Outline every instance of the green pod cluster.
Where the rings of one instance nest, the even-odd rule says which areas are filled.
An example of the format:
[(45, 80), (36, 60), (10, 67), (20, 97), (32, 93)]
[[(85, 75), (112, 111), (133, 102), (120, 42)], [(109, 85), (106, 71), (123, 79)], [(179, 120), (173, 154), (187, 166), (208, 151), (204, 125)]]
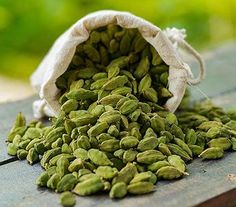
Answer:
[(75, 201), (71, 191), (78, 195), (85, 196), (108, 191), (111, 198), (122, 198), (129, 194), (144, 194), (154, 191), (157, 180), (164, 179), (169, 180), (182, 178), (187, 175), (187, 165), (194, 157), (198, 156), (203, 159), (218, 159), (224, 156), (224, 152), (231, 149), (236, 150), (236, 112), (227, 112), (209, 102), (200, 102), (193, 105), (189, 105), (190, 96), (188, 90), (185, 94), (179, 109), (175, 114), (165, 110), (164, 106), (166, 102), (172, 95), (168, 89), (169, 73), (169, 67), (161, 58), (157, 52), (140, 34), (136, 29), (125, 29), (115, 25), (109, 25), (104, 27), (91, 31), (88, 40), (78, 45), (73, 58), (66, 71), (56, 81), (56, 85), (59, 91), (58, 100), (61, 106), (59, 115), (50, 119), (49, 126), (45, 126), (39, 121), (33, 121), (27, 124), (23, 114), (19, 113), (7, 138), (8, 145), (7, 150), (9, 155), (15, 156), (19, 159), (26, 159), (31, 164), (38, 162), (45, 170), (37, 179), (36, 184), (43, 187), (47, 187), (58, 192), (64, 192), (61, 196), (61, 204), (65, 206), (73, 206)]

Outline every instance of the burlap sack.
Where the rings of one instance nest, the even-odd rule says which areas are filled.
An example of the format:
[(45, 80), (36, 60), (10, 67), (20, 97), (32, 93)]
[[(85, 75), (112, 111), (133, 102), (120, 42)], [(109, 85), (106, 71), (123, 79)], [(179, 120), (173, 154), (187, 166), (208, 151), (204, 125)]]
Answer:
[[(196, 84), (203, 78), (204, 66), (200, 56), (185, 42), (183, 33), (174, 30), (168, 29), (164, 32), (159, 28), (149, 22), (130, 13), (117, 11), (105, 10), (107, 11), (99, 11), (88, 15), (79, 20), (57, 39), (54, 44), (37, 69), (31, 77), (31, 84), (39, 94), (41, 100), (36, 101), (33, 105), (35, 118), (40, 118), (45, 115), (50, 116), (57, 115), (60, 109), (60, 105), (58, 101), (57, 95), (59, 91), (55, 85), (56, 79), (64, 73), (68, 67), (76, 50), (76, 46), (87, 40), (89, 37), (90, 31), (107, 25), (113, 23), (125, 28), (137, 28), (145, 40), (151, 44), (157, 51), (163, 60), (169, 67), (169, 77), (168, 81), (169, 91), (174, 95), (166, 102), (165, 107), (172, 112), (176, 110), (182, 99), (187, 85), (187, 83)], [(191, 72), (188, 65), (182, 61), (176, 50), (177, 45), (184, 47), (199, 59), (201, 70), (200, 76), (196, 79), (191, 79)]]

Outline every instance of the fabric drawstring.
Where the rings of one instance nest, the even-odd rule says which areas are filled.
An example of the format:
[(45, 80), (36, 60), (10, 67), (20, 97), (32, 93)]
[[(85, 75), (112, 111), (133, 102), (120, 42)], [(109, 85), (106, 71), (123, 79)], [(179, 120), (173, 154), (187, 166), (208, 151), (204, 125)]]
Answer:
[(200, 55), (190, 44), (185, 41), (186, 35), (186, 30), (184, 29), (170, 28), (166, 28), (164, 31), (164, 32), (172, 43), (176, 50), (179, 48), (181, 48), (183, 49), (194, 57), (198, 61), (199, 65), (199, 73), (197, 78), (194, 78), (193, 74), (190, 68), (187, 64), (185, 64), (185, 68), (187, 72), (188, 76), (187, 82), (191, 85), (195, 85), (199, 83), (204, 79), (205, 75), (205, 71), (206, 71), (205, 67), (205, 63), (201, 56)]

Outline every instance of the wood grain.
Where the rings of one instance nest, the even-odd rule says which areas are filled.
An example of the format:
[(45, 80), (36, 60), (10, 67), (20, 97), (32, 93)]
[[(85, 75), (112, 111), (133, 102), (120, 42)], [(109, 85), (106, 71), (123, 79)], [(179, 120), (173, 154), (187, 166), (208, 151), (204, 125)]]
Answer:
[[(80, 207), (82, 206), (87, 207), (93, 206), (114, 207), (124, 206), (125, 207), (147, 207), (145, 206), (154, 207), (158, 206), (167, 207), (178, 206), (183, 207), (194, 206), (198, 204), (236, 188), (236, 181), (230, 181), (227, 176), (229, 174), (236, 174), (235, 159), (236, 161), (236, 153), (228, 153), (223, 159), (216, 161), (209, 161), (203, 162), (198, 159), (188, 165), (188, 171), (190, 175), (182, 179), (175, 181), (159, 181), (157, 184), (156, 191), (153, 193), (141, 196), (129, 196), (124, 199), (116, 201), (112, 201), (106, 194), (87, 197), (77, 197), (77, 206)], [(55, 193), (46, 189), (38, 188), (35, 184), (35, 180), (42, 171), (41, 167), (37, 164), (32, 166), (28, 165), (26, 161), (16, 161), (0, 167), (0, 173), (1, 177), (0, 182), (0, 206), (9, 207), (21, 206), (24, 207), (42, 207), (46, 206), (50, 207), (59, 206), (58, 201), (58, 194)]]

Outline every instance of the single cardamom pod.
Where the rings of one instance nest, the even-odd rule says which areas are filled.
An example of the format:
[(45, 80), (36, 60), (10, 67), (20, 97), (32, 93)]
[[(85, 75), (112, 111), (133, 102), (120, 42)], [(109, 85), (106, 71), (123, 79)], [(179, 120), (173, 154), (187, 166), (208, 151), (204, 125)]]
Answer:
[(176, 167), (179, 171), (184, 172), (185, 172), (186, 168), (185, 162), (179, 157), (181, 156), (175, 155), (170, 155), (172, 156), (168, 156), (168, 161), (172, 166)]
[(120, 142), (120, 147), (123, 149), (127, 149), (132, 148), (138, 145), (139, 141), (136, 137), (132, 136), (128, 136), (123, 138), (122, 138)]
[(113, 164), (108, 158), (105, 153), (96, 149), (90, 149), (88, 152), (88, 156), (91, 161), (95, 164), (99, 166), (110, 166), (108, 165), (112, 166)]
[(123, 182), (127, 184), (131, 181), (137, 172), (137, 169), (135, 165), (131, 163), (127, 163), (125, 167), (124, 167), (119, 171), (117, 176), (113, 178), (112, 183), (112, 185), (117, 184), (115, 183)]
[(206, 149), (198, 156), (204, 160), (207, 159), (218, 159), (223, 157), (224, 156), (224, 152), (222, 148), (216, 147), (211, 147)]
[(153, 172), (155, 172), (159, 169), (165, 166), (170, 166), (170, 163), (165, 160), (160, 160), (162, 161), (158, 161), (153, 163), (149, 165), (148, 165), (147, 169)]
[(130, 194), (144, 194), (149, 193), (153, 191), (154, 191), (154, 187), (156, 187), (150, 182), (135, 182), (137, 183), (130, 184), (128, 185), (127, 190)]
[(218, 147), (224, 149), (222, 150), (226, 150), (230, 148), (232, 144), (231, 143), (231, 142), (228, 138), (224, 137), (218, 137), (220, 138), (212, 139), (207, 143), (209, 147)]
[(168, 180), (176, 179), (181, 177), (185, 174), (183, 172), (178, 170), (176, 167), (170, 166), (164, 166), (157, 170), (156, 174), (158, 178), (160, 178)]
[(125, 85), (128, 81), (128, 78), (126, 76), (122, 75), (123, 76), (118, 76), (114, 77), (108, 81), (103, 85), (103, 89), (108, 90), (113, 90), (119, 87), (121, 87)]
[(150, 182), (154, 184), (156, 183), (157, 179), (156, 175), (149, 171), (145, 172), (144, 172), (136, 174), (134, 178), (130, 181), (130, 185), (131, 184), (139, 182)]
[(138, 101), (134, 100), (127, 100), (129, 101), (125, 101), (119, 109), (120, 112), (122, 112), (120, 113), (124, 115), (129, 114), (133, 112), (137, 109), (138, 105)]
[(53, 174), (48, 180), (47, 183), (47, 187), (51, 189), (56, 189), (59, 182), (61, 178), (61, 176), (57, 173)]
[(157, 91), (153, 88), (149, 88), (143, 91), (143, 96), (148, 100), (152, 102), (157, 103), (158, 99), (158, 95)]
[(105, 179), (111, 179), (117, 175), (118, 171), (116, 168), (113, 168), (109, 166), (99, 166), (95, 171), (96, 175), (97, 175)]
[(122, 198), (126, 196), (127, 192), (127, 185), (123, 182), (117, 182), (117, 183), (113, 185), (110, 191), (109, 196), (111, 198)]
[(137, 162), (145, 164), (151, 164), (158, 161), (163, 160), (167, 157), (160, 152), (161, 151), (153, 150), (148, 150), (137, 154)]
[(72, 190), (78, 181), (77, 180), (72, 174), (66, 174), (66, 175), (62, 177), (62, 179), (58, 182), (56, 191), (59, 193), (62, 192)]
[(83, 196), (90, 195), (103, 190), (104, 186), (104, 185), (100, 178), (98, 177), (94, 177), (92, 178), (91, 178), (77, 184), (74, 189), (73, 192), (79, 195)]
[(109, 125), (105, 122), (100, 122), (102, 123), (98, 123), (89, 129), (87, 133), (88, 133), (89, 137), (91, 137), (96, 136), (100, 134), (109, 128)]
[(49, 180), (49, 176), (47, 172), (45, 171), (40, 174), (40, 175), (36, 180), (36, 185), (43, 187), (47, 186), (47, 181)]
[(138, 150), (142, 152), (147, 150), (151, 150), (156, 148), (158, 146), (159, 142), (157, 138), (153, 136), (149, 137), (147, 137), (141, 140), (138, 145), (137, 148)]
[(71, 192), (67, 191), (65, 192), (63, 192), (60, 196), (60, 204), (65, 207), (72, 207), (76, 204), (76, 200), (75, 197)]

